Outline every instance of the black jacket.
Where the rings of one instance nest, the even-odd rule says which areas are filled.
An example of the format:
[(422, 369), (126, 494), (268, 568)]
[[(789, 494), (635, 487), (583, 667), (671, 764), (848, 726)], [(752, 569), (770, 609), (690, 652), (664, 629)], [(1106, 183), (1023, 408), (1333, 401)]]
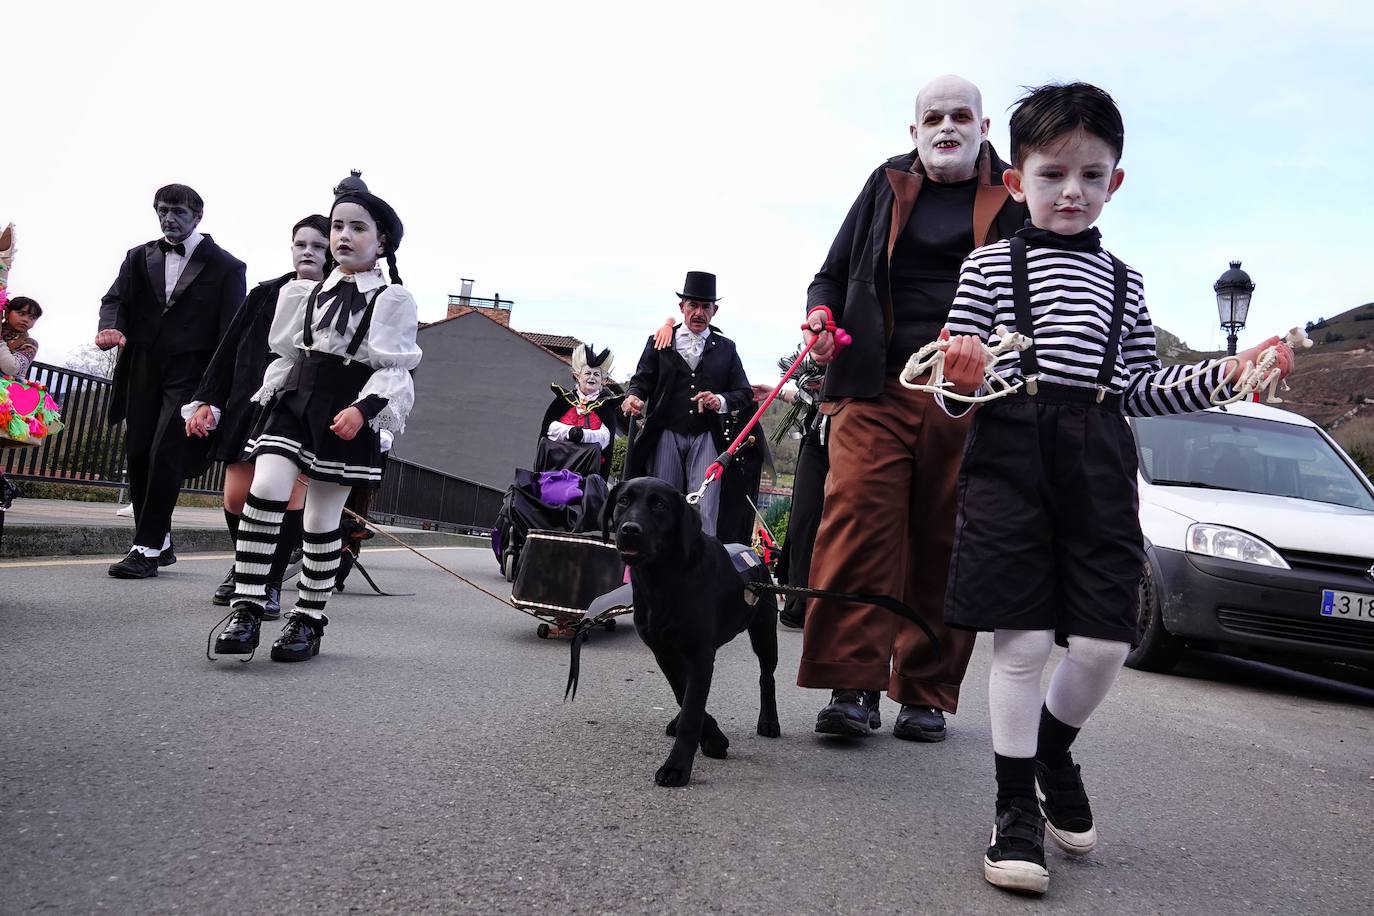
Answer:
[(108, 420), (113, 424), (125, 419), (129, 402), (128, 377), (131, 350), (137, 348), (158, 357), (178, 357), (208, 363), (245, 297), (247, 267), (205, 235), (190, 257), (168, 302), (164, 277), (164, 256), (155, 240), (129, 250), (112, 287), (101, 302), (99, 329), (119, 329), (128, 341), (116, 366)]
[[(852, 336), (854, 342), (835, 359), (827, 370), (822, 391), (825, 399), (877, 397), (883, 390), (888, 342), (893, 329), (893, 312), (888, 270), (892, 251), (913, 210), (924, 176), (915, 151), (890, 159), (872, 173), (847, 215), (822, 266), (808, 289), (807, 312), (819, 305), (829, 306), (837, 323)], [(984, 142), (978, 161), (979, 186), (975, 198), (973, 218), (975, 248), (1014, 234), (1023, 225), (1027, 215), (1025, 206), (1012, 201), (1000, 178), (1008, 165), (1000, 160), (989, 143)]]
[[(670, 404), (672, 392), (679, 389), (712, 392), (723, 398), (728, 413), (744, 412), (753, 407), (753, 395), (734, 343), (712, 326), (697, 368), (693, 371), (672, 345), (656, 351), (652, 337), (648, 340), (626, 392), (645, 401), (645, 421), (626, 460), (625, 479), (644, 475), (661, 432), (688, 409), (688, 404)], [(714, 411), (705, 411), (703, 415), (719, 450), (726, 447), (720, 415)]]

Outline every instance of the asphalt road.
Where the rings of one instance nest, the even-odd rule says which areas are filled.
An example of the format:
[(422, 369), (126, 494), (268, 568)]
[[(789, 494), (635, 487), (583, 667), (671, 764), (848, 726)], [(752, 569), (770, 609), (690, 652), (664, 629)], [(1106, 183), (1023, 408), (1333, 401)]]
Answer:
[[(756, 668), (744, 638), (722, 651), (710, 706), (733, 742), (726, 762), (699, 758), (690, 787), (666, 791), (651, 778), (667, 751), (671, 693), (630, 627), (597, 636), (585, 651), (579, 699), (562, 703), (568, 644), (536, 639), (532, 622), (407, 553), (373, 550), (368, 564), (386, 587), (418, 593), (413, 599), (337, 595), (322, 654), (307, 664), (205, 660), (205, 637), (222, 612), (207, 601), (228, 560), (186, 557), (156, 580), (118, 583), (89, 561), (40, 566), (0, 564), (0, 905), (2, 913), (986, 913), (1374, 913), (1369, 852), (1374, 830), (1374, 690), (1214, 656), (1194, 656), (1180, 677), (1126, 672), (1077, 747), (1103, 840), (1084, 862), (1051, 852), (1051, 892), (1042, 900), (1011, 897), (983, 883), (980, 864), (991, 816), (992, 764), (986, 708), (987, 645), (978, 647), (947, 743), (921, 746), (890, 737), (895, 705), (884, 700), (884, 732), (853, 744), (819, 739), (810, 731), (824, 695), (791, 687), (800, 645), (798, 633), (781, 630), (781, 739), (755, 737)], [(441, 548), (427, 553), (500, 593), (504, 585), (488, 552)]]

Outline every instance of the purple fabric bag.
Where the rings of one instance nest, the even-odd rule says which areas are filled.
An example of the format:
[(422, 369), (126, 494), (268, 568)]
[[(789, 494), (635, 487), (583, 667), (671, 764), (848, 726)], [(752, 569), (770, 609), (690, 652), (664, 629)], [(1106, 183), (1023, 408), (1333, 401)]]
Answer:
[(583, 497), (582, 476), (570, 470), (562, 469), (551, 471), (541, 472), (536, 475), (540, 501), (552, 506), (562, 506), (580, 502)]

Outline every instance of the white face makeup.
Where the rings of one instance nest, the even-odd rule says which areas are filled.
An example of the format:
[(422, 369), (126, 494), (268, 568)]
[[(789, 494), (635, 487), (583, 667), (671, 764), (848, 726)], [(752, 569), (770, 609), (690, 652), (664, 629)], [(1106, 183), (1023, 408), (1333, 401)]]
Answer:
[(974, 177), (981, 144), (986, 139), (990, 121), (982, 115), (981, 95), (976, 86), (958, 77), (942, 77), (933, 81), (921, 90), (917, 98), (916, 122), (910, 126), (911, 136), (926, 174), (939, 183), (961, 181)]
[(346, 201), (335, 206), (331, 215), (330, 248), (339, 267), (345, 273), (356, 273), (372, 269), (380, 256), (384, 254), (373, 218), (364, 207), (356, 203)]
[(328, 250), (328, 240), (316, 230), (308, 226), (303, 226), (295, 232), (292, 242), (292, 250), (293, 266), (299, 279), (319, 281), (323, 279), (323, 270)]
[(1015, 201), (1026, 203), (1034, 226), (1065, 235), (1071, 235), (1091, 227), (1097, 220), (1105, 204), (1122, 183), (1125, 174), (1116, 165), (1115, 151), (1104, 139), (1079, 131), (1065, 137), (1050, 147), (1033, 150), (1027, 155), (1021, 168), (1008, 170), (1003, 179)]
[(177, 244), (185, 241), (193, 232), (201, 220), (202, 214), (193, 212), (186, 204), (172, 204), (165, 201), (158, 201), (155, 205), (155, 212), (158, 218), (160, 227), (167, 242)]
[(584, 370), (577, 378), (578, 390), (583, 397), (590, 399), (598, 395), (604, 387), (605, 380), (601, 369), (589, 369)]

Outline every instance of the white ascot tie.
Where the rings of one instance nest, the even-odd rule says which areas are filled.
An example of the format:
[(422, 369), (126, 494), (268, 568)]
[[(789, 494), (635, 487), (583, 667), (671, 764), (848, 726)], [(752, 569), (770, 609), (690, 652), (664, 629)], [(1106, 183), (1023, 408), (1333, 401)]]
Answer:
[(695, 370), (699, 364), (704, 348), (704, 340), (700, 335), (688, 333), (688, 352), (686, 359), (691, 369)]

